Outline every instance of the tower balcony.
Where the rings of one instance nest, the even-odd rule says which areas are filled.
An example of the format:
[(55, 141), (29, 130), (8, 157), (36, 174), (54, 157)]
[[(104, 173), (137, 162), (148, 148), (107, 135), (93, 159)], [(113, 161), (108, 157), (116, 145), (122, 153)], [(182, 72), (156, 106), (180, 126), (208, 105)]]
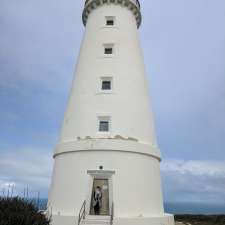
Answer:
[(138, 28), (140, 27), (142, 18), (140, 9), (140, 5), (139, 0), (86, 0), (85, 3), (85, 4), (82, 17), (83, 21), (83, 24), (86, 25), (88, 18), (89, 15), (93, 10), (102, 5), (107, 4), (107, 5), (112, 4), (120, 5), (124, 7), (126, 7), (132, 12), (136, 19)]
[[(140, 5), (139, 0), (128, 0), (134, 4), (140, 9)], [(85, 6), (91, 2), (94, 0), (86, 0), (85, 2)], [(106, 0), (105, 2), (109, 2), (113, 3), (117, 1), (114, 0), (108, 0), (110, 1)], [(104, 3), (104, 0), (103, 1)]]

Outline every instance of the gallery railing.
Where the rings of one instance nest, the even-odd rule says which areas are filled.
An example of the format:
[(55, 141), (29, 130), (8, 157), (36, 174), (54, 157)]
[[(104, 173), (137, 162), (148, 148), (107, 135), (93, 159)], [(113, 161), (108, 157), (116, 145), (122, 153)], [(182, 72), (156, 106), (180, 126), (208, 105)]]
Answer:
[[(140, 9), (140, 4), (139, 0), (129, 0), (138, 6)], [(93, 0), (86, 0), (85, 2), (85, 6), (86, 5)], [(113, 1), (112, 0), (112, 2), (113, 2)]]

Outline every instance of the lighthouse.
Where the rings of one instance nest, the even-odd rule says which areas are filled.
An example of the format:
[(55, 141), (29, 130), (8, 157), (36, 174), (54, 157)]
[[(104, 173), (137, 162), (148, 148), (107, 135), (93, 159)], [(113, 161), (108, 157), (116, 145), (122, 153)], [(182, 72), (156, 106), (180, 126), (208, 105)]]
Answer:
[(107, 224), (124, 225), (174, 225), (173, 215), (164, 214), (163, 200), (160, 177), (160, 166), (161, 156), (157, 145), (154, 128), (154, 123), (148, 91), (143, 57), (139, 41), (138, 32), (142, 19), (139, 0), (85, 0), (82, 21), (86, 28), (80, 51), (70, 94), (58, 143), (54, 152), (54, 168), (48, 202), (48, 211), (51, 215), (53, 225)]

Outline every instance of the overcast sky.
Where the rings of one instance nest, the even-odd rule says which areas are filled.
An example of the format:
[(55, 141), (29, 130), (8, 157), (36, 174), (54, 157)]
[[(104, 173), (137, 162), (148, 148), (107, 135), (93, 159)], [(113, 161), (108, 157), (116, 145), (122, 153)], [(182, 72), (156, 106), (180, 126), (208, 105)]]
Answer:
[[(161, 165), (165, 201), (176, 202), (194, 202), (225, 203), (225, 0), (141, 0), (143, 18), (143, 22), (139, 32), (144, 55), (155, 119), (158, 141), (163, 157)], [(84, 29), (81, 19), (84, 0), (0, 0), (0, 174), (0, 192), (10, 184), (16, 184), (15, 193), (21, 194), (25, 186), (29, 185), (30, 195), (34, 195), (40, 190), (42, 198), (47, 196), (53, 162), (52, 153), (57, 140), (63, 116)]]

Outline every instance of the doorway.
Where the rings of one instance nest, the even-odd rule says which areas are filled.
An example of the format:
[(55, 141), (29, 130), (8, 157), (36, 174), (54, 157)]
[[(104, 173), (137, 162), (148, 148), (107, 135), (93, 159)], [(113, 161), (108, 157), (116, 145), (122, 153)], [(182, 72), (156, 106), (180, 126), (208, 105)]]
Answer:
[(109, 180), (107, 179), (98, 179), (94, 178), (93, 182), (92, 193), (90, 211), (90, 215), (96, 215), (105, 216), (109, 215)]

